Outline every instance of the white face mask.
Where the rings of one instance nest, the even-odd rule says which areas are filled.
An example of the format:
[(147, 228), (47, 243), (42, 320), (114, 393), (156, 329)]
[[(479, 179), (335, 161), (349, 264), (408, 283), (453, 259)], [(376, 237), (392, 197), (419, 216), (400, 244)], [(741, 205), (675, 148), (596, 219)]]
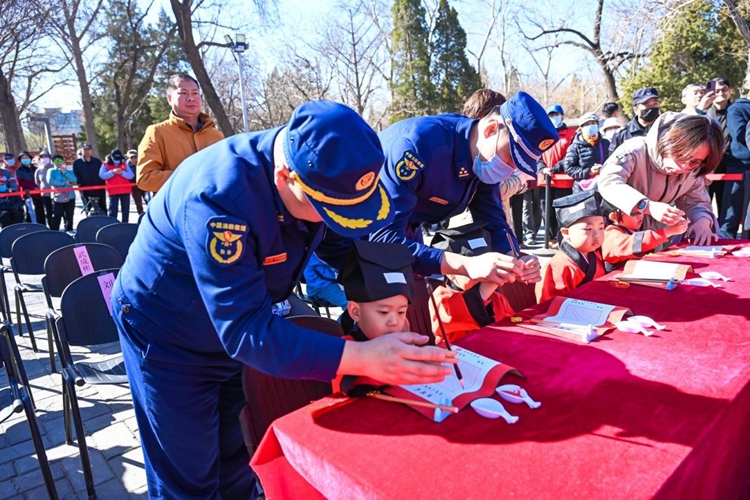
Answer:
[(51, 161), (50, 158), (44, 157), (45, 158), (41, 158), (41, 160), (42, 164), (46, 166), (50, 165)]
[(559, 128), (561, 125), (563, 121), (563, 117), (561, 115), (557, 115), (555, 116), (550, 118), (555, 128)]
[(499, 138), (499, 129), (496, 133), (495, 153), (491, 159), (487, 161), (482, 161), (479, 155), (476, 156), (473, 166), (473, 170), (482, 183), (493, 185), (501, 183), (513, 174), (516, 169), (502, 161), (497, 154), (497, 142)]

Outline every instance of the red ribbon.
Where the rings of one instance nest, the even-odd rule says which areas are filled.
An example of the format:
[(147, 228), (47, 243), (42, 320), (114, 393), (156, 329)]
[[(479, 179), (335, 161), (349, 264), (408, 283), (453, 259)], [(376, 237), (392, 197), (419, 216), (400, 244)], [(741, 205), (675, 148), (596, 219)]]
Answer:
[[(0, 198), (12, 196), (20, 196), (25, 198), (25, 194), (33, 195), (38, 194), (67, 192), (68, 191), (78, 191), (101, 190), (106, 189), (106, 184), (97, 186), (77, 187), (79, 186), (72, 187), (48, 189), (41, 189), (18, 191), (0, 193)], [(126, 186), (131, 187), (137, 187), (137, 183), (130, 183), (126, 184), (118, 184), (117, 187), (122, 187)]]

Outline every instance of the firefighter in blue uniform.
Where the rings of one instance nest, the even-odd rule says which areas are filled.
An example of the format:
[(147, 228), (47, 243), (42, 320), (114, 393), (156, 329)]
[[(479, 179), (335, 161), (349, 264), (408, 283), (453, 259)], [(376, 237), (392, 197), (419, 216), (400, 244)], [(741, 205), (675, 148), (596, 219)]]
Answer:
[(339, 373), (366, 375), (389, 384), (437, 382), (452, 371), (441, 364), (455, 355), (436, 347), (420, 347), (428, 338), (407, 332), (366, 343), (353, 343), (300, 328), (273, 314), (271, 305), (290, 296), (309, 256), (321, 240), (326, 225), (349, 237), (361, 237), (392, 220), (392, 201), (378, 179), (384, 156), (375, 132), (351, 109), (329, 101), (314, 101), (298, 107), (287, 126), (262, 132), (236, 135), (190, 156), (152, 200), (112, 293), (113, 315), (118, 327), (143, 448), (150, 499), (250, 498), (254, 480), (237, 417), (244, 403), (241, 382), (242, 363), (280, 377), (331, 380)]
[[(528, 94), (519, 92), (487, 116), (479, 120), (451, 114), (407, 119), (391, 125), (379, 135), (387, 159), (380, 178), (393, 200), (396, 214), (393, 222), (370, 235), (370, 240), (403, 243), (409, 246), (416, 259), (415, 272), (422, 275), (437, 274), (457, 274), (495, 282), (499, 284), (517, 279), (532, 283), (540, 280), (540, 267), (537, 258), (525, 257), (520, 262), (506, 254), (512, 252), (506, 233), (513, 236), (504, 214), (498, 185), (517, 169), (535, 179), (537, 161), (542, 152), (551, 147), (559, 138), (556, 130), (543, 108)], [(463, 212), (468, 207), (474, 221), (490, 232), (494, 251), (475, 257), (467, 257), (428, 247), (422, 243), (420, 224), (444, 221)], [(516, 239), (512, 238), (514, 246), (518, 248)]]

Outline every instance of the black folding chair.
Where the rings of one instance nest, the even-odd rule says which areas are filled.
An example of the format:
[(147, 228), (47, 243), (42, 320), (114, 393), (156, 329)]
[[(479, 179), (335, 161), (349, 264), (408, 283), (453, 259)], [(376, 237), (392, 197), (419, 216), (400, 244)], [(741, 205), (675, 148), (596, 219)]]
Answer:
[(301, 284), (307, 284), (302, 274), (300, 282), (298, 282), (295, 288), (295, 294), (304, 302), (314, 309), (318, 315), (322, 315), (320, 310), (324, 309), (326, 317), (330, 319), (333, 319), (329, 309), (339, 307), (334, 304), (327, 301), (318, 299), (304, 293)]
[(96, 242), (96, 234), (102, 227), (113, 224), (120, 224), (119, 220), (115, 218), (106, 216), (92, 216), (81, 220), (76, 228), (76, 242), (81, 243)]
[(16, 280), (15, 291), (17, 320), (19, 336), (23, 334), (23, 324), (21, 320), (21, 310), (23, 314), (34, 352), (38, 352), (33, 330), (24, 298), (24, 293), (43, 293), (42, 285), (26, 284), (21, 281), (20, 275), (44, 275), (44, 263), (48, 255), (60, 248), (74, 243), (73, 238), (66, 233), (57, 231), (39, 231), (18, 238), (12, 245), (10, 265)]
[[(332, 394), (332, 386), (330, 382), (278, 378), (264, 373), (247, 365), (243, 369), (243, 388), (247, 404), (240, 414), (240, 421), (246, 446), (251, 457), (269, 427), (274, 420), (306, 405), (313, 401)], [(286, 320), (299, 326), (334, 336), (343, 337), (341, 325), (336, 321), (318, 316), (296, 316)]]
[(57, 311), (53, 303), (53, 298), (60, 298), (66, 287), (75, 280), (86, 274), (99, 270), (117, 268), (121, 267), (122, 259), (116, 249), (110, 246), (98, 243), (79, 243), (60, 248), (49, 254), (44, 263), (44, 276), (42, 280), (42, 287), (48, 308), (46, 316), (51, 372), (57, 372), (54, 358), (53, 325), (57, 316)]
[(23, 369), (23, 364), (13, 337), (12, 329), (8, 323), (1, 323), (0, 329), (0, 344), (0, 365), (4, 366), (8, 380), (8, 386), (0, 391), (0, 423), (4, 422), (10, 418), (13, 414), (25, 412), (32, 440), (48, 494), (50, 499), (58, 499), (56, 488), (34, 411), (34, 407), (25, 373)]
[[(11, 252), (12, 245), (19, 237), (35, 232), (50, 230), (45, 225), (33, 223), (19, 223), (4, 228), (0, 230), (0, 257), (10, 259), (12, 255)], [(9, 297), (5, 280), (4, 273), (11, 272), (11, 268), (2, 264), (0, 275), (0, 307), (4, 320), (9, 322), (12, 326), (12, 316), (10, 312)]]
[(138, 224), (120, 223), (118, 224), (113, 224), (102, 227), (96, 234), (96, 242), (108, 245), (114, 248), (118, 251), (124, 263), (130, 247), (136, 236), (138, 229)]
[(63, 407), (66, 443), (72, 445), (71, 416), (75, 427), (87, 491), (90, 498), (95, 498), (94, 481), (75, 387), (87, 384), (124, 384), (128, 383), (122, 355), (102, 362), (90, 362), (74, 361), (69, 347), (90, 347), (119, 342), (118, 332), (108, 306), (109, 296), (119, 269), (107, 269), (82, 276), (68, 285), (63, 292), (60, 302), (60, 316), (55, 320), (53, 332), (59, 353), (63, 380)]

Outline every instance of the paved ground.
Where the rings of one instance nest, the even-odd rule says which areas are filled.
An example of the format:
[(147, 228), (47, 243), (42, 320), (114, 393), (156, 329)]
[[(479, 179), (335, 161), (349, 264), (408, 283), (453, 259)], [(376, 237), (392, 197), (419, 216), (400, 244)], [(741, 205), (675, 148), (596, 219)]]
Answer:
[[(137, 427), (128, 386), (83, 386), (78, 392), (98, 497), (104, 500), (147, 498), (146, 481)], [(29, 294), (26, 299), (40, 352), (34, 353), (30, 346), (28, 335), (17, 338), (24, 364), (29, 377), (37, 407), (37, 417), (60, 499), (87, 499), (77, 444), (65, 445), (62, 409), (61, 380), (59, 374), (51, 374), (44, 317), (45, 309), (43, 294)], [(24, 414), (17, 414), (0, 426), (0, 499), (43, 499), (47, 496)], [(119, 349), (119, 345), (90, 352), (82, 350), (73, 352), (98, 361), (112, 357)], [(539, 244), (524, 251), (537, 253), (551, 255), (554, 251), (544, 251)], [(15, 283), (12, 274), (6, 274), (8, 289), (12, 291)], [(135, 208), (131, 202), (131, 223), (136, 221)], [(6, 385), (6, 377), (2, 370), (0, 388)], [(76, 211), (76, 224), (81, 216), (80, 205)], [(11, 310), (16, 310), (11, 292)], [(332, 310), (333, 315), (338, 315), (340, 310)], [(31, 279), (31, 283), (40, 281)]]
[[(146, 480), (136, 423), (128, 386), (83, 386), (78, 392), (98, 498), (104, 500), (147, 498)], [(44, 317), (46, 311), (43, 295), (39, 293), (26, 296), (39, 351), (35, 354), (30, 346), (28, 335), (17, 338), (25, 367), (29, 377), (37, 407), (37, 417), (60, 499), (87, 499), (77, 444), (65, 445), (62, 409), (61, 378), (58, 374), (51, 374)], [(0, 426), (0, 499), (43, 499), (47, 496), (25, 416), (21, 412)], [(94, 353), (83, 350), (73, 352), (98, 360), (106, 359), (119, 350), (119, 346), (109, 346)], [(8, 288), (11, 292), (11, 309), (15, 310), (12, 294), (14, 283), (12, 274), (6, 274)], [(7, 385), (4, 369), (0, 378), (0, 388)], [(136, 222), (135, 207), (131, 206), (131, 222)], [(76, 222), (81, 216), (79, 207), (76, 212)], [(29, 280), (32, 284), (40, 280)]]

